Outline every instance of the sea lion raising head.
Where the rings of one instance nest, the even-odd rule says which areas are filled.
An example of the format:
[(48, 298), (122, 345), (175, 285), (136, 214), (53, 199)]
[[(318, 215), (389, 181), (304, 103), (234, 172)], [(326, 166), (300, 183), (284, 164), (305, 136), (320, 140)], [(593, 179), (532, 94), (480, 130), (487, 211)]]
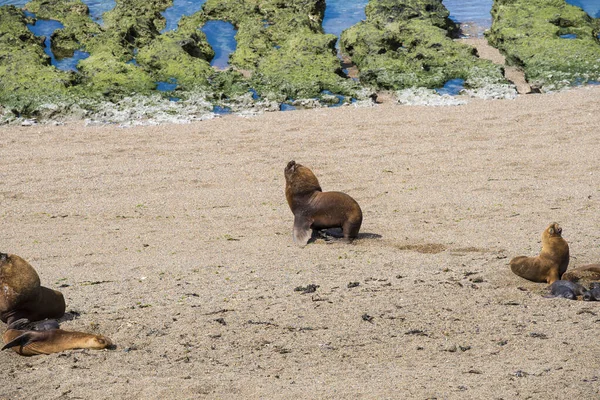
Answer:
[(59, 318), (65, 313), (65, 303), (63, 295), (57, 291), (41, 286), (39, 276), (30, 264), (17, 255), (0, 253), (0, 320), (9, 324), (14, 321), (23, 318), (33, 321), (41, 320), (47, 318)]
[(53, 329), (40, 331), (34, 330), (21, 330), (9, 329), (4, 333), (3, 338), (5, 345), (2, 350), (10, 348), (19, 354), (25, 356), (30, 356), (44, 354), (50, 354), (73, 349), (92, 349), (97, 350), (114, 347), (110, 339), (104, 336), (79, 332), (66, 331), (59, 329)]
[(566, 241), (562, 237), (562, 228), (556, 223), (552, 223), (546, 228), (542, 234), (542, 249), (539, 255), (535, 257), (520, 256), (513, 258), (510, 262), (511, 270), (517, 275), (523, 278), (536, 282), (546, 282), (551, 284), (560, 279), (568, 267), (569, 259), (569, 247)]
[(293, 232), (294, 242), (301, 246), (306, 245), (311, 237), (311, 230), (319, 230), (331, 228), (342, 228), (344, 240), (351, 241), (357, 237), (362, 221), (362, 212), (357, 202), (347, 194), (339, 192), (323, 192), (316, 177), (310, 169), (291, 160), (284, 170), (286, 185), (285, 191), (287, 201), (294, 216), (294, 223)]

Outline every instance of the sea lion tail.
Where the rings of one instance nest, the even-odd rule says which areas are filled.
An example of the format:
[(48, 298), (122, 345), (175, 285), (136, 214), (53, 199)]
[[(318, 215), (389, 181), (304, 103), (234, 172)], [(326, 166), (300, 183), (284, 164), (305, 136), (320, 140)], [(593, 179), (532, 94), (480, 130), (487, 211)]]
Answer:
[(18, 345), (21, 349), (34, 342), (39, 340), (39, 336), (31, 331), (27, 331), (22, 334), (18, 336), (11, 341), (5, 344), (0, 351), (14, 347)]

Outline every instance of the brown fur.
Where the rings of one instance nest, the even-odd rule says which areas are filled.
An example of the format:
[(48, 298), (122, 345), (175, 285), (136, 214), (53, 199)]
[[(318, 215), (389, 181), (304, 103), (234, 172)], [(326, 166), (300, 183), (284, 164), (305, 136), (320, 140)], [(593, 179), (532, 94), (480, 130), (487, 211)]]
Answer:
[(596, 281), (600, 280), (600, 264), (590, 264), (568, 270), (564, 273), (562, 279), (567, 280), (574, 282), (581, 281)]
[[(111, 340), (101, 335), (97, 335), (80, 332), (71, 332), (58, 329), (43, 331), (25, 331), (13, 329), (8, 329), (3, 335), (4, 343), (9, 344), (3, 348), (9, 348), (21, 355), (26, 356), (55, 353), (73, 349), (93, 349), (98, 350), (108, 348), (113, 346)], [(9, 343), (13, 341), (24, 343), (17, 343), (12, 346)]]
[(63, 295), (57, 291), (41, 286), (39, 277), (33, 267), (19, 256), (0, 253), (0, 320), (7, 323), (23, 318), (33, 321), (49, 318), (59, 318), (65, 313), (65, 303)]
[(323, 192), (316, 177), (309, 168), (303, 166), (291, 160), (284, 170), (286, 182), (286, 198), (294, 217), (294, 241), (302, 247), (307, 244), (311, 236), (311, 229), (318, 230), (332, 228), (342, 228), (345, 241), (351, 241), (357, 237), (362, 221), (362, 212), (357, 202), (347, 194), (339, 192)]
[(520, 256), (513, 258), (510, 262), (511, 269), (516, 275), (534, 282), (546, 282), (551, 284), (560, 279), (567, 269), (569, 261), (569, 247), (566, 241), (562, 237), (562, 228), (556, 223), (552, 223), (546, 228), (542, 234), (542, 249), (539, 255), (535, 257)]

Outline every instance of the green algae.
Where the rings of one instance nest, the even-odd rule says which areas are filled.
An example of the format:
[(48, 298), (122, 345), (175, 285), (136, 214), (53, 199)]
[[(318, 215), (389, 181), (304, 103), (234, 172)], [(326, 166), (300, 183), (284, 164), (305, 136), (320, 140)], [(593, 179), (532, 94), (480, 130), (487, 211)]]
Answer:
[(473, 47), (451, 40), (451, 36), (457, 27), (448, 19), (449, 13), (439, 0), (371, 0), (366, 8), (367, 19), (342, 33), (340, 42), (342, 51), (350, 56), (359, 69), (361, 82), (382, 89), (398, 90), (410, 87), (422, 87), (433, 88), (443, 86), (449, 79), (464, 78), (466, 87), (475, 88), (504, 82), (502, 67), (477, 57)]
[(77, 82), (77, 76), (70, 72), (60, 71), (50, 65), (50, 59), (43, 51), (43, 39), (37, 38), (27, 29), (26, 24), (29, 22), (22, 11), (13, 6), (0, 7), (0, 103), (17, 114), (27, 114), (35, 111), (38, 105), (44, 102), (46, 97), (60, 97), (68, 94), (68, 89)]
[[(546, 90), (558, 89), (565, 86), (600, 79), (600, 45), (597, 36), (600, 31), (600, 23), (589, 16), (579, 8), (569, 5), (563, 0), (496, 0), (492, 9), (492, 27), (486, 35), (490, 43), (499, 49), (506, 56), (507, 64), (521, 67), (524, 71), (527, 81), (533, 86)], [(564, 39), (559, 37), (565, 34), (577, 34), (577, 39)]]
[(296, 0), (292, 1), (270, 0), (228, 0), (224, 1), (208, 0), (204, 6), (204, 11), (208, 18), (231, 22), (238, 30), (236, 36), (237, 48), (230, 58), (230, 63), (237, 68), (251, 72), (252, 87), (262, 95), (271, 99), (284, 100), (288, 98), (317, 97), (324, 89), (346, 95), (356, 95), (359, 89), (357, 85), (343, 76), (340, 60), (336, 56), (335, 44), (337, 37), (324, 34), (321, 27), (325, 6), (323, 0)]

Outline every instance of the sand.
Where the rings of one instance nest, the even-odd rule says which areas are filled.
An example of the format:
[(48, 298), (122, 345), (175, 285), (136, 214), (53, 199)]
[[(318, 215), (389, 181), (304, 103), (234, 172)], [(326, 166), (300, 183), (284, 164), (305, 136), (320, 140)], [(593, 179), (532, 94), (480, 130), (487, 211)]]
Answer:
[[(115, 126), (86, 127), (79, 121), (60, 126), (0, 127), (0, 251), (21, 255), (37, 269), (44, 285), (63, 291), (71, 319), (60, 323), (63, 329), (102, 333), (117, 342), (113, 351), (78, 350), (28, 358), (9, 351), (0, 352), (0, 399), (221, 399), (288, 398), (532, 399), (598, 398), (600, 369), (598, 335), (600, 303), (544, 298), (547, 285), (529, 282), (513, 275), (507, 264), (512, 256), (538, 254), (541, 233), (550, 222), (558, 221), (571, 248), (571, 267), (600, 261), (600, 136), (598, 130), (600, 86), (552, 94), (519, 96), (516, 100), (472, 101), (457, 107), (400, 106), (388, 102), (373, 108), (343, 108), (271, 113), (252, 118), (231, 116), (191, 124), (119, 128)], [(313, 169), (324, 190), (345, 191), (359, 202), (365, 215), (359, 239), (352, 244), (318, 240), (301, 249), (292, 243), (292, 215), (285, 200), (283, 168), (291, 158)], [(319, 285), (313, 294), (294, 290), (310, 284)]]

